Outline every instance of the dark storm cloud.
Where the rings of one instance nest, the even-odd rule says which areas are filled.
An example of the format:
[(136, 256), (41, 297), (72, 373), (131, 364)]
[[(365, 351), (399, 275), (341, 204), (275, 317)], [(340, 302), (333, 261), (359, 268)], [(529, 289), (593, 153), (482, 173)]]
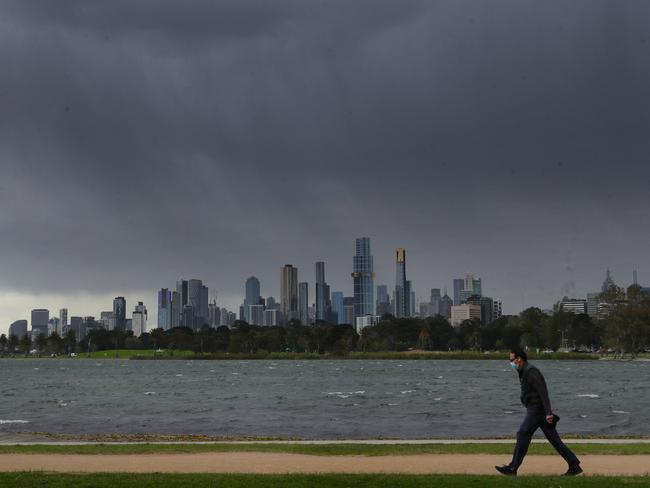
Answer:
[(647, 2), (424, 2), (266, 2), (87, 2), (17, 2), (0, 5), (0, 165), (0, 221), (3, 288), (31, 292), (154, 288), (172, 284), (175, 277), (197, 275), (226, 293), (236, 293), (247, 274), (260, 275), (265, 293), (277, 293), (278, 268), (287, 261), (300, 265), (311, 282), (313, 261), (325, 258), (332, 287), (350, 291), (349, 272), (354, 237), (372, 235), (380, 281), (392, 283), (391, 250), (400, 244), (408, 248), (417, 292), (426, 297), (426, 287), (449, 285), (452, 277), (471, 270), (484, 277), (488, 293), (504, 297), (509, 312), (531, 303), (547, 304), (566, 290), (583, 293), (596, 287), (607, 264), (629, 275), (633, 264), (650, 271), (645, 244), (648, 238), (647, 198), (650, 115), (650, 37), (647, 33), (650, 8)]

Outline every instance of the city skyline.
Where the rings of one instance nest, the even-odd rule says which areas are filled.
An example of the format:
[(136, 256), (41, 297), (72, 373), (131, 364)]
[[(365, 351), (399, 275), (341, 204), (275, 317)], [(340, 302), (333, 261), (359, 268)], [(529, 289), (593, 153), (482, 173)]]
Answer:
[(366, 0), (316, 3), (293, 0), (177, 3), (163, 0), (157, 5), (97, 2), (66, 6), (9, 0), (0, 4), (0, 56), (8, 61), (0, 79), (0, 331), (35, 308), (69, 308), (70, 316), (107, 311), (114, 296), (148, 304), (149, 322), (155, 321), (157, 289), (172, 286), (179, 277), (199, 277), (231, 311), (241, 304), (243, 282), (251, 274), (260, 279), (263, 294), (280, 298), (277, 269), (291, 262), (311, 284), (316, 260), (325, 262), (328, 287), (350, 297), (351, 241), (364, 234), (373, 239), (375, 284), (395, 285), (394, 252), (399, 246), (408, 250), (408, 279), (422, 299), (436, 286), (453, 295), (452, 280), (471, 272), (483, 278), (487, 294), (502, 299), (506, 314), (532, 306), (548, 307), (563, 296), (583, 297), (601, 283), (608, 265), (617, 283), (631, 283), (633, 269), (639, 269), (639, 282), (650, 281), (648, 194), (650, 139), (650, 43), (647, 38), (648, 3), (589, 0), (556, 3), (507, 0), (488, 5), (481, 3)]
[[(246, 308), (247, 298), (259, 293), (258, 297), (264, 300), (270, 297), (275, 298), (276, 302), (281, 306), (281, 302), (278, 298), (281, 294), (280, 286), (278, 290), (279, 293), (275, 295), (271, 293), (262, 293), (263, 288), (259, 279), (255, 276), (249, 276), (243, 283), (243, 290), (239, 298), (239, 305), (234, 305), (237, 301), (237, 297), (233, 298), (232, 304), (218, 303), (218, 307), (223, 307), (230, 312), (236, 314), (239, 319), (239, 312), (243, 311), (246, 315)], [(326, 263), (322, 261), (315, 261), (316, 275), (314, 281), (304, 282), (296, 282), (296, 289), (295, 293), (296, 307), (300, 308), (298, 301), (300, 297), (298, 285), (309, 285), (310, 298), (307, 305), (310, 307), (316, 307), (315, 294), (316, 284), (319, 278), (319, 274), (323, 272)], [(115, 296), (112, 300), (113, 308), (112, 310), (114, 315), (116, 309), (127, 313), (121, 317), (124, 320), (128, 319), (129, 309), (129, 303), (136, 303), (134, 312), (138, 310), (138, 306), (148, 307), (150, 303), (142, 300), (140, 296), (135, 298), (130, 301), (121, 296)], [(155, 291), (156, 300), (151, 303), (150, 311), (144, 310), (144, 314), (148, 315), (146, 331), (157, 327), (158, 321), (158, 307), (161, 291), (166, 290), (171, 304), (172, 291), (163, 287)], [(461, 292), (462, 303), (468, 298), (478, 292), (479, 297), (481, 294), (481, 286), (483, 277), (475, 278), (474, 274), (468, 272), (464, 278), (455, 278), (451, 280), (452, 286), (456, 281), (464, 282), (464, 286), (470, 286), (468, 282), (471, 282), (471, 293), (463, 295)], [(613, 279), (611, 269), (607, 267), (605, 273), (605, 279), (599, 287), (594, 287), (593, 290), (603, 289), (607, 286), (613, 284), (625, 287), (629, 284), (638, 284), (638, 270), (633, 270), (632, 279), (629, 283)], [(185, 283), (188, 290), (188, 303), (191, 299), (189, 288), (189, 283), (193, 283), (195, 289), (194, 294), (201, 290), (205, 291), (204, 304), (207, 308), (207, 294), (210, 287), (206, 285), (204, 281), (200, 279), (192, 278), (187, 280), (183, 279), (175, 280), (177, 284), (178, 290), (180, 290), (180, 283)], [(550, 306), (532, 305), (543, 310), (550, 310), (556, 304), (567, 298), (580, 300), (584, 301), (585, 311), (587, 311), (587, 302), (590, 295), (594, 296), (596, 292), (592, 291), (582, 295), (568, 296), (558, 297)], [(93, 316), (100, 319), (100, 310), (103, 306), (88, 313), (69, 313), (70, 309), (74, 308), (74, 305), (64, 304), (65, 308), (59, 308), (59, 314), (65, 313), (65, 317)], [(431, 299), (428, 299), (427, 292), (417, 294), (417, 303), (430, 303), (433, 299), (434, 293), (439, 293), (441, 289), (447, 289), (443, 284), (442, 288), (437, 288), (434, 285), (425, 289), (431, 292)], [(280, 269), (280, 281), (283, 281), (287, 269), (290, 269), (291, 279), (293, 283), (294, 278), (299, 278), (299, 267), (291, 265), (286, 265)], [(42, 308), (32, 308), (27, 311), (31, 314), (32, 320), (26, 320), (31, 331), (34, 314), (44, 310), (49, 310), (49, 318), (56, 318), (55, 308), (40, 307)], [(397, 256), (398, 270), (398, 277), (400, 274), (400, 268), (403, 271), (406, 269), (400, 267), (399, 263), (405, 261), (405, 256), (406, 250), (403, 248), (397, 248), (393, 257)], [(345, 293), (338, 289), (329, 290), (330, 286), (327, 286), (329, 292), (332, 299), (334, 294), (341, 294), (341, 299), (345, 296), (353, 297), (354, 293)], [(24, 317), (12, 318), (12, 320), (4, 324), (7, 330), (3, 331), (2, 328), (3, 324), (0, 324), (0, 333), (7, 333), (9, 326), (13, 323), (24, 319)], [(523, 308), (512, 312), (505, 312), (509, 307), (505, 307), (501, 310), (503, 300), (499, 300), (499, 311), (506, 315), (516, 314), (524, 309)], [(409, 316), (418, 316), (420, 311), (417, 307), (412, 307), (413, 313)], [(218, 297), (218, 293), (210, 292), (211, 298), (210, 303)], [(386, 288), (386, 285), (378, 284), (375, 280), (373, 288)], [(359, 249), (359, 241), (363, 242), (363, 240), (368, 238), (357, 239), (357, 249)], [(389, 292), (388, 295), (392, 303), (395, 297)], [(378, 307), (378, 302), (374, 302), (373, 311)], [(297, 315), (292, 318), (299, 318), (300, 310), (296, 310)], [(38, 326), (46, 327), (46, 321)], [(207, 311), (204, 320), (208, 320)], [(339, 318), (336, 322), (341, 323)], [(171, 324), (171, 316), (169, 319)]]

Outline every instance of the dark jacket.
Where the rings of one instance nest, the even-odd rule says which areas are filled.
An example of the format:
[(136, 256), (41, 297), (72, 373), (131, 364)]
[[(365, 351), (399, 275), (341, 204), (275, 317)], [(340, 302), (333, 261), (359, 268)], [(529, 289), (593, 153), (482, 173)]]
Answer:
[(550, 401), (545, 380), (541, 372), (534, 366), (526, 362), (523, 368), (518, 371), (521, 387), (521, 395), (520, 397), (522, 404), (529, 408), (535, 408), (544, 412), (547, 416), (552, 414)]

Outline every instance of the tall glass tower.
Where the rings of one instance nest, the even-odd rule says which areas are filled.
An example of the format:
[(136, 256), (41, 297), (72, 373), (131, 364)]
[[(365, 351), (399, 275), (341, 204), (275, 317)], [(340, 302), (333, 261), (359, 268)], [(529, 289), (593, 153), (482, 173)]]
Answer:
[(356, 253), (353, 259), (353, 272), (352, 272), (354, 296), (354, 318), (368, 315), (373, 315), (375, 306), (374, 301), (374, 272), (373, 259), (370, 248), (370, 238), (366, 237), (356, 238)]
[(396, 283), (394, 295), (395, 303), (395, 316), (399, 318), (407, 317), (411, 315), (411, 290), (410, 281), (406, 280), (406, 262), (405, 249), (399, 247), (396, 251)]

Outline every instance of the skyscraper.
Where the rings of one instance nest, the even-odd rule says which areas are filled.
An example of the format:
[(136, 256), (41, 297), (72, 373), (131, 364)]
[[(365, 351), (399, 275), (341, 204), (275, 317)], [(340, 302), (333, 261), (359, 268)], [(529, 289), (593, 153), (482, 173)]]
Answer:
[(147, 316), (147, 311), (146, 307), (143, 302), (139, 302), (136, 306), (132, 315), (131, 328), (135, 337), (139, 337), (141, 335), (146, 332)]
[(27, 320), (18, 320), (10, 324), (8, 334), (9, 336), (13, 335), (17, 337), (18, 339), (22, 339), (27, 333), (28, 325)]
[(387, 285), (378, 285), (376, 289), (377, 291), (376, 307), (375, 311), (376, 315), (381, 316), (388, 314), (392, 314), (392, 311), (390, 303), (390, 297), (388, 293), (388, 289)]
[(170, 290), (166, 288), (162, 288), (158, 293), (158, 312), (157, 323), (158, 327), (165, 330), (169, 330), (172, 325), (172, 295)]
[(115, 322), (115, 328), (117, 329), (126, 330), (126, 301), (124, 297), (116, 297), (113, 301), (113, 314)]
[(458, 278), (453, 280), (453, 305), (457, 305), (461, 304), (461, 299), (460, 294), (464, 289), (465, 280), (463, 279)]
[(326, 320), (327, 318), (326, 301), (329, 301), (329, 297), (325, 298), (325, 263), (322, 261), (317, 261), (316, 264), (316, 320)]
[(344, 311), (344, 297), (343, 292), (336, 291), (331, 293), (332, 310), (333, 314), (336, 314), (336, 324), (343, 324), (345, 316)]
[(439, 314), (447, 319), (451, 319), (451, 309), (454, 304), (453, 300), (449, 297), (447, 293), (447, 289), (445, 289), (442, 298), (440, 299)]
[(308, 286), (308, 282), (302, 282), (298, 284), (298, 317), (303, 325), (307, 325), (310, 323), (309, 316), (309, 305)]
[[(353, 279), (354, 307), (354, 318), (374, 314), (375, 307), (374, 298), (374, 272), (373, 257), (371, 253), (370, 242), (370, 237), (356, 238), (356, 253), (353, 259), (353, 270), (352, 275)], [(347, 316), (345, 322), (354, 325), (355, 321), (347, 322)]]
[(61, 308), (59, 311), (59, 324), (61, 328), (61, 333), (65, 333), (68, 323), (68, 309), (66, 308)]
[(609, 267), (608, 267), (606, 271), (606, 277), (602, 285), (601, 290), (603, 293), (608, 291), (615, 287), (616, 286), (611, 274)]
[(171, 327), (173, 328), (181, 326), (182, 304), (181, 306), (181, 294), (177, 291), (173, 291), (171, 294)]
[(298, 269), (294, 267), (290, 264), (286, 264), (281, 271), (281, 300), (282, 312), (286, 321), (288, 322), (293, 319), (298, 318)]
[(410, 304), (411, 298), (410, 282), (406, 278), (406, 262), (405, 249), (399, 247), (396, 251), (396, 281), (394, 294), (395, 304), (395, 317), (400, 318), (411, 316), (411, 308)]
[[(194, 314), (192, 325), (184, 324), (186, 326), (198, 330), (204, 324), (205, 318), (203, 315), (204, 313), (207, 317), (208, 293), (207, 287), (204, 287), (202, 281), (198, 279), (189, 279), (187, 287), (187, 304), (191, 306)], [(203, 305), (203, 300), (205, 300), (205, 305)]]
[(184, 316), (184, 308), (188, 303), (188, 281), (182, 279), (177, 281), (176, 286), (176, 290), (179, 296), (179, 305), (175, 312), (179, 318), (179, 326), (186, 326), (192, 328), (192, 324), (188, 325), (184, 324), (183, 320)]
[(430, 295), (431, 310), (435, 316), (440, 313), (440, 302), (442, 297), (441, 294), (441, 290), (438, 288), (432, 288)]
[(261, 294), (260, 293), (260, 282), (258, 278), (253, 275), (246, 280), (245, 285), (245, 295), (244, 306), (246, 307), (250, 305), (256, 305), (260, 303)]

